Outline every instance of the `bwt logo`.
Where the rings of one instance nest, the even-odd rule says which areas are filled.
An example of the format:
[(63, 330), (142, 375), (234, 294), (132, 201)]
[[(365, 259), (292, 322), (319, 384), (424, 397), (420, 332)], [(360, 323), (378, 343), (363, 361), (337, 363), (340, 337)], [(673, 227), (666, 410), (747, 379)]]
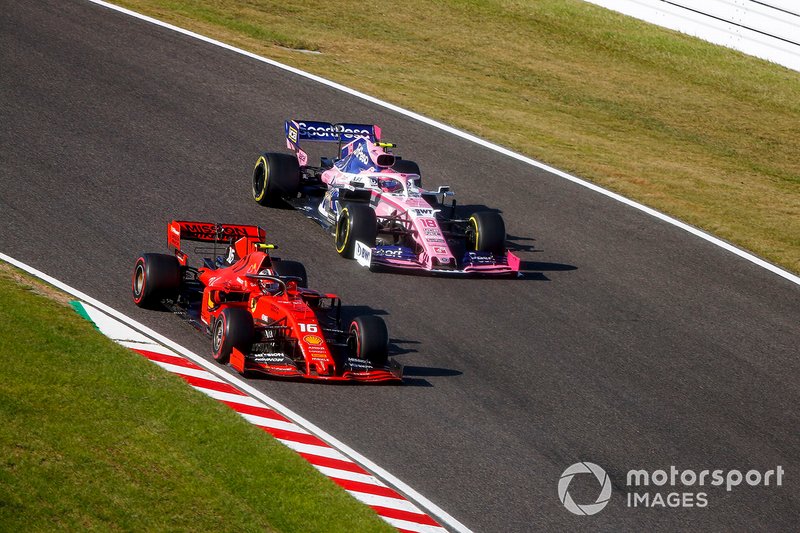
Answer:
[[(567, 510), (576, 515), (593, 515), (604, 509), (610, 500), (612, 488), (610, 479), (603, 468), (591, 462), (580, 462), (569, 466), (562, 474), (558, 484), (558, 492), (560, 500)], [(574, 476), (580, 474), (593, 474), (597, 480), (601, 487), (599, 495), (594, 503), (583, 505), (575, 503), (568, 491), (569, 486)]]

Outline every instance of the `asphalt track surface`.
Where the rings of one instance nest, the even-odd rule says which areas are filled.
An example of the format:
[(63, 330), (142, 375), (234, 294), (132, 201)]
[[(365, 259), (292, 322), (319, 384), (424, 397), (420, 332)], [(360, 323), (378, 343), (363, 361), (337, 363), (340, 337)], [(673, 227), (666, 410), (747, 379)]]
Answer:
[[(283, 257), (304, 261), (313, 287), (339, 292), (350, 315), (376, 311), (388, 321), (395, 355), (406, 367), (406, 386), (338, 386), (251, 379), (257, 387), (381, 465), (476, 531), (524, 531), (546, 529), (624, 529), (793, 530), (800, 519), (799, 375), (800, 287), (672, 226), (581, 187), (356, 98), (242, 56), (86, 2), (9, 2), (0, 3), (0, 128), (0, 250), (91, 295), (199, 353), (209, 353), (209, 342), (174, 316), (137, 309), (130, 300), (130, 273), (137, 253), (166, 250), (166, 225), (172, 218), (264, 224)], [(428, 186), (450, 184), (464, 203), (502, 209), (513, 246), (519, 249), (526, 275), (518, 280), (440, 279), (371, 273), (338, 257), (328, 236), (295, 211), (261, 208), (250, 199), (249, 178), (256, 155), (265, 148), (282, 149), (282, 121), (289, 117), (377, 123), (402, 148), (398, 154), (418, 160)], [(625, 506), (625, 473), (631, 469), (668, 469), (671, 464), (683, 469), (786, 469), (782, 487), (704, 488), (710, 505), (701, 509), (632, 509)], [(601, 464), (615, 483), (609, 507), (593, 517), (571, 516), (558, 501), (557, 482), (566, 467), (580, 460)], [(578, 475), (569, 489), (577, 502), (591, 503), (600, 490), (591, 477)]]

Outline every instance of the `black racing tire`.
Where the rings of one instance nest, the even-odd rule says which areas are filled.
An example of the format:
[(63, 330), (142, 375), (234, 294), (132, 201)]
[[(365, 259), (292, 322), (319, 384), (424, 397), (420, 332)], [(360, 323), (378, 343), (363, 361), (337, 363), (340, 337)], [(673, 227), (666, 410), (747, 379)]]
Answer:
[(499, 213), (490, 211), (479, 212), (473, 213), (469, 219), (466, 231), (467, 249), (471, 251), (485, 252), (489, 252), (496, 255), (500, 255), (504, 253), (505, 247), (506, 234), (504, 221)]
[(272, 266), (276, 275), (280, 277), (288, 277), (301, 278), (297, 285), (302, 288), (308, 288), (308, 279), (306, 270), (303, 264), (297, 261), (281, 260), (273, 260)]
[(388, 358), (388, 350), (389, 338), (387, 326), (381, 317), (368, 315), (355, 318), (351, 323), (349, 330), (348, 345), (352, 356), (370, 361), (373, 367), (382, 368), (386, 365)]
[(335, 243), (337, 251), (343, 257), (353, 259), (355, 249), (355, 242), (359, 241), (371, 248), (375, 246), (377, 231), (377, 218), (375, 212), (369, 205), (352, 203), (346, 205), (340, 210), (335, 227)]
[(300, 168), (296, 157), (290, 154), (276, 153), (264, 153), (259, 157), (253, 170), (252, 187), (252, 196), (257, 203), (266, 206), (274, 206), (286, 199), (295, 197), (300, 187)]
[(212, 328), (212, 356), (220, 364), (227, 364), (234, 347), (243, 353), (248, 353), (251, 348), (254, 336), (254, 322), (251, 314), (245, 309), (228, 307), (221, 311)]
[(416, 174), (420, 176), (419, 178), (415, 180), (416, 186), (422, 188), (422, 178), (419, 166), (416, 162), (409, 160), (402, 159), (398, 159), (392, 167), (395, 172), (406, 174)]
[(147, 253), (137, 258), (133, 272), (132, 285), (132, 294), (134, 303), (141, 308), (156, 309), (160, 307), (162, 299), (173, 297), (177, 294), (181, 284), (182, 278), (181, 266), (178, 260), (174, 255)]

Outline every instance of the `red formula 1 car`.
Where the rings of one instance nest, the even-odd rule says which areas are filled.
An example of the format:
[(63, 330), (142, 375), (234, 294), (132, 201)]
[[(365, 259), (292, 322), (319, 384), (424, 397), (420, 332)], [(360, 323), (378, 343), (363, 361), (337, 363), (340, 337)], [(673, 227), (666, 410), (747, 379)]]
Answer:
[[(168, 225), (168, 244), (173, 254), (143, 254), (135, 262), (132, 284), (133, 300), (139, 307), (152, 308), (165, 307), (186, 319), (196, 328), (210, 336), (214, 360), (222, 364), (230, 363), (241, 375), (250, 372), (282, 377), (335, 381), (386, 382), (402, 380), (402, 367), (388, 356), (388, 332), (383, 320), (376, 316), (361, 316), (354, 319), (346, 332), (341, 327), (341, 302), (338, 296), (306, 289), (307, 275), (302, 263), (270, 257), (269, 251), (275, 246), (266, 243), (264, 230), (255, 226), (173, 221)], [(203, 257), (201, 266), (190, 266), (187, 245), (195, 242), (194, 252), (210, 253), (210, 257)]]

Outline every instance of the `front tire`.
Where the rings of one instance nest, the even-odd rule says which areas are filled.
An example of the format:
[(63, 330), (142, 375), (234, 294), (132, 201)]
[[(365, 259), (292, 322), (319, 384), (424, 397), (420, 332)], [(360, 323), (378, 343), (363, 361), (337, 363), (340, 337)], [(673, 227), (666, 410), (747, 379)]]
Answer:
[(273, 206), (285, 199), (295, 197), (300, 187), (300, 169), (299, 164), (295, 156), (289, 154), (275, 153), (264, 153), (259, 157), (253, 170), (252, 189), (252, 194), (255, 201), (264, 206)]
[(506, 234), (504, 222), (500, 214), (496, 212), (485, 211), (474, 213), (469, 219), (466, 231), (467, 249), (471, 251), (484, 252), (489, 252), (496, 255), (502, 255), (505, 250), (505, 244)]
[(355, 242), (359, 241), (371, 248), (375, 246), (377, 231), (377, 218), (374, 211), (370, 206), (363, 204), (347, 204), (340, 210), (335, 229), (335, 243), (337, 251), (341, 256), (350, 259), (354, 258)]
[(137, 258), (134, 269), (132, 281), (132, 294), (134, 303), (139, 307), (153, 309), (160, 307), (161, 300), (175, 295), (180, 287), (182, 276), (180, 264), (175, 256), (163, 254), (146, 253)]
[(243, 353), (249, 352), (252, 345), (254, 334), (254, 322), (251, 314), (243, 308), (226, 308), (221, 311), (212, 328), (212, 356), (220, 364), (227, 364), (234, 347)]
[(388, 330), (383, 319), (377, 316), (361, 316), (354, 319), (351, 323), (349, 331), (348, 344), (352, 356), (370, 361), (373, 367), (382, 368), (386, 365), (388, 358), (388, 345), (389, 341)]

